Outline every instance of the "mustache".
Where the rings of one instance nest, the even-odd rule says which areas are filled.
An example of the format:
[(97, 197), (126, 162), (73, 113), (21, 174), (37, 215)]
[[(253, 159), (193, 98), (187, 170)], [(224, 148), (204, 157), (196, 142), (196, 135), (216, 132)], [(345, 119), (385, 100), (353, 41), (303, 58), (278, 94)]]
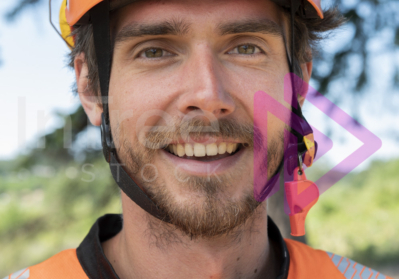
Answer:
[(241, 123), (235, 119), (225, 119), (219, 119), (215, 121), (206, 121), (203, 119), (192, 119), (176, 121), (171, 125), (163, 126), (155, 126), (150, 128), (148, 132), (145, 133), (144, 139), (139, 140), (148, 148), (151, 149), (161, 149), (166, 147), (171, 143), (179, 140), (195, 142), (199, 141), (201, 139), (208, 138), (211, 140), (214, 138), (234, 140), (241, 143), (246, 147), (253, 148), (262, 144), (262, 136), (258, 129), (251, 123)]

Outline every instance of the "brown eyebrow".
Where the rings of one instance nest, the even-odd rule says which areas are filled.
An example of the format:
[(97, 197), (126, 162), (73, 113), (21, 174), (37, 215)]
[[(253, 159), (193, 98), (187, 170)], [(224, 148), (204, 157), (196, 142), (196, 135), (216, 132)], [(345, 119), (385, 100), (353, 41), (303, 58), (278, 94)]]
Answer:
[(153, 24), (144, 24), (134, 23), (123, 27), (121, 31), (119, 31), (115, 38), (116, 43), (122, 42), (128, 39), (136, 37), (148, 36), (167, 35), (178, 35), (182, 36), (188, 33), (190, 25), (182, 20), (173, 20), (171, 21), (164, 21), (159, 23)]
[[(146, 36), (169, 35), (175, 35), (182, 36), (188, 33), (190, 29), (190, 24), (182, 20), (174, 20), (170, 21), (165, 21), (154, 24), (144, 24), (134, 23), (123, 27), (121, 31), (119, 31), (115, 38), (115, 43), (117, 44), (131, 38)], [(277, 36), (283, 36), (283, 32), (280, 26), (272, 20), (266, 19), (259, 20), (249, 20), (237, 22), (232, 22), (220, 24), (218, 27), (220, 35), (225, 35), (243, 33), (262, 33)]]
[(220, 33), (223, 35), (235, 34), (240, 33), (261, 33), (273, 35), (282, 37), (283, 33), (282, 28), (275, 22), (271, 20), (267, 19), (262, 19), (260, 20), (246, 20), (246, 21), (226, 23), (219, 25)]

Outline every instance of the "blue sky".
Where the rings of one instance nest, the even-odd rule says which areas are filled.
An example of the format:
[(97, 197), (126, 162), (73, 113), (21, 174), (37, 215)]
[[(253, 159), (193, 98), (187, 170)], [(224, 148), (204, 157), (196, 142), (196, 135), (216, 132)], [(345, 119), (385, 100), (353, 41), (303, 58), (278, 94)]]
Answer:
[[(6, 159), (14, 157), (17, 153), (24, 150), (28, 144), (33, 144), (38, 135), (50, 130), (60, 124), (56, 117), (51, 117), (44, 127), (38, 127), (38, 118), (42, 115), (46, 116), (57, 110), (68, 112), (76, 108), (78, 104), (78, 98), (74, 97), (70, 90), (74, 77), (73, 72), (65, 66), (66, 56), (68, 49), (51, 27), (49, 23), (46, 7), (39, 7), (35, 10), (27, 11), (13, 23), (7, 23), (1, 17), (0, 30), (0, 44), (2, 64), (0, 68), (0, 92), (1, 96), (0, 109), (0, 115), (2, 131), (1, 136), (0, 159)], [(7, 9), (14, 1), (0, 1), (0, 15), (2, 16)], [(25, 118), (22, 107), (24, 102), (26, 106)], [(26, 123), (26, 125), (18, 125), (18, 123)]]
[[(71, 86), (74, 80), (74, 73), (65, 66), (68, 49), (52, 28), (48, 22), (48, 15), (46, 6), (41, 6), (34, 10), (26, 11), (14, 23), (7, 23), (0, 17), (0, 54), (3, 63), (0, 68), (0, 123), (2, 129), (0, 139), (0, 161), (14, 158), (17, 154), (26, 150), (28, 146), (34, 146), (39, 136), (63, 124), (53, 113), (54, 111), (71, 112), (78, 107), (79, 101), (71, 92)], [(380, 53), (374, 59), (371, 64), (375, 73), (375, 77), (359, 109), (362, 119), (361, 123), (383, 140), (383, 147), (364, 164), (359, 169), (364, 168), (373, 159), (391, 159), (399, 156), (399, 144), (390, 137), (391, 132), (399, 130), (398, 115), (384, 109), (384, 103), (378, 96), (391, 89), (386, 85), (390, 83), (387, 78), (392, 70), (392, 58), (399, 59), (398, 52), (394, 58), (391, 54)], [(328, 123), (323, 115), (309, 104), (305, 104), (304, 112), (311, 125), (322, 131), (326, 131), (326, 123), (331, 124), (335, 136), (333, 137), (334, 147), (320, 163), (334, 164), (340, 161), (360, 146), (359, 142), (343, 129), (333, 123)], [(344, 32), (335, 36), (326, 43), (326, 47), (333, 48), (350, 36), (351, 29), (347, 28)], [(11, 6), (14, 1), (0, 1), (0, 16)], [(399, 105), (399, 93), (393, 94), (390, 103)], [(377, 50), (381, 44), (381, 38), (369, 46)], [(39, 118), (48, 119), (45, 126), (38, 126)], [(390, 40), (389, 32), (382, 36), (382, 40)], [(340, 105), (346, 112), (350, 112), (348, 105)], [(378, 112), (371, 116), (366, 112), (371, 109)], [(54, 0), (54, 5), (58, 7), (58, 1)]]

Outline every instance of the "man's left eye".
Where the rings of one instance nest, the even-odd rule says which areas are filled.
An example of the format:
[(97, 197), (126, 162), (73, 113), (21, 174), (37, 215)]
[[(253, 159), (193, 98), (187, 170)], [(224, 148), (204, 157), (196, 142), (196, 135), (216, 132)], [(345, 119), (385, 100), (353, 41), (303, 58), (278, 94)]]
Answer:
[(248, 44), (243, 44), (245, 45), (240, 45), (236, 47), (228, 53), (231, 54), (238, 54), (251, 55), (259, 53), (262, 53), (261, 49), (254, 45)]

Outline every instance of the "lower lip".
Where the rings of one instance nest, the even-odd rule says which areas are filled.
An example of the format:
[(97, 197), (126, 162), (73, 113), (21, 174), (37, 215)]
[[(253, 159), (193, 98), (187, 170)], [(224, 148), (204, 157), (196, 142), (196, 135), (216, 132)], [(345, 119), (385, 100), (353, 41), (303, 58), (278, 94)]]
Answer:
[(233, 155), (218, 160), (210, 161), (206, 162), (189, 159), (184, 159), (174, 155), (165, 150), (160, 150), (162, 155), (166, 157), (166, 159), (171, 161), (177, 169), (184, 171), (193, 175), (198, 175), (200, 176), (205, 175), (222, 174), (222, 173), (230, 170), (237, 164), (239, 160), (244, 154), (245, 148), (241, 148), (240, 150)]

